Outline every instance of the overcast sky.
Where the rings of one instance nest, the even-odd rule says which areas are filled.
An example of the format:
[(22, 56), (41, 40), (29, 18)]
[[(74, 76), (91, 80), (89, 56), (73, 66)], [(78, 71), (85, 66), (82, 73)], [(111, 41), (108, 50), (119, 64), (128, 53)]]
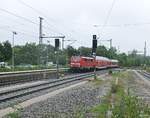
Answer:
[[(100, 35), (100, 39), (107, 40), (113, 38), (113, 46), (119, 47), (121, 52), (126, 52), (134, 49), (138, 49), (139, 51), (143, 51), (144, 45), (144, 41), (147, 41), (147, 51), (150, 56), (149, 42), (150, 36), (150, 0), (5, 0), (0, 0), (0, 42), (7, 40), (12, 41), (12, 31), (15, 31), (19, 34), (15, 36), (15, 44), (23, 45), (27, 42), (34, 42), (38, 43), (39, 19), (38, 17), (40, 16), (44, 18), (43, 23), (44, 27), (43, 28), (43, 33), (47, 36), (51, 36), (64, 34), (66, 36), (66, 40), (78, 40), (71, 46), (77, 47), (82, 46), (91, 47), (92, 43), (91, 42), (93, 33), (94, 34)], [(14, 16), (7, 13), (3, 10), (6, 10), (18, 16), (21, 16), (33, 22), (33, 23)], [(51, 39), (44, 39), (44, 44), (49, 40), (53, 44), (55, 40)], [(107, 42), (102, 42), (103, 45), (109, 46)], [(115, 1), (111, 12), (109, 12), (112, 6), (113, 1)], [(105, 27), (102, 26), (105, 24), (106, 19), (107, 19), (107, 23)], [(66, 42), (65, 45), (69, 45), (69, 42)], [(108, 18), (108, 12), (111, 13)], [(96, 25), (98, 27), (93, 27)]]

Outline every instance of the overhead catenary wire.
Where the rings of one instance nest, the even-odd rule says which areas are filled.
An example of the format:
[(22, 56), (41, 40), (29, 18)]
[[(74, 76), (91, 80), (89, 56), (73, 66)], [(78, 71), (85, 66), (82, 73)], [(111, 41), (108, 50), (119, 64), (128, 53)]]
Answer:
[[(107, 27), (113, 28), (114, 26), (114, 28), (127, 27), (134, 27), (135, 26), (136, 27), (137, 26), (150, 25), (150, 22), (145, 22), (141, 23), (127, 23), (123, 24), (109, 25), (104, 26)], [(103, 25), (94, 25), (97, 27), (103, 27)]]
[(26, 29), (23, 29), (18, 26), (13, 24), (14, 25), (4, 25), (0, 24), (0, 29), (1, 27), (4, 28), (12, 29), (13, 28), (15, 30), (25, 31), (24, 32), (35, 34), (33, 33), (37, 33), (39, 32), (35, 32), (35, 29), (34, 32), (30, 30)]
[[(27, 7), (31, 9), (38, 14), (43, 16), (47, 18), (47, 16), (48, 15), (46, 15), (42, 12), (34, 8), (30, 5), (21, 0), (17, 0), (18, 2)], [(51, 28), (47, 27), (48, 29), (52, 30), (57, 33), (63, 35), (65, 35)], [(44, 21), (46, 21), (48, 25), (52, 26), (47, 20)], [(50, 21), (51, 19), (48, 18)], [(54, 27), (55, 26), (53, 26), (53, 27)]]
[[(4, 9), (0, 8), (0, 11), (4, 12), (11, 15), (24, 20), (35, 25), (39, 26), (39, 24), (35, 22), (34, 22), (31, 20), (25, 17), (21, 16), (17, 14)], [(45, 27), (47, 26), (43, 26), (43, 28), (49, 29), (51, 28)], [(51, 29), (51, 30), (52, 30), (53, 29)]]
[[(51, 31), (56, 31), (54, 32), (59, 33), (57, 34), (62, 36), (66, 35), (64, 36), (69, 38), (69, 36), (71, 40), (73, 37), (72, 35), (75, 33), (78, 33), (75, 31), (71, 31), (75, 29), (69, 29), (71, 28), (67, 29), (69, 28), (65, 26), (67, 25), (62, 24), (62, 21), (60, 25), (62, 27), (63, 27), (66, 27), (62, 29), (62, 28), (60, 29), (62, 30), (59, 29), (61, 28), (56, 27), (56, 25), (53, 25), (52, 26), (52, 22), (54, 24), (55, 23), (55, 19), (54, 21), (53, 18), (50, 17), (44, 14), (44, 13), (37, 9), (33, 7), (31, 6), (33, 5), (28, 4), (26, 1), (22, 0), (17, 0), (19, 3), (31, 9), (38, 14), (43, 17), (44, 17), (44, 21), (48, 24), (45, 24), (48, 26), (42, 28), (46, 28), (50, 30)], [(63, 30), (63, 34), (62, 31), (60, 34), (60, 31)], [(79, 38), (78, 36), (77, 40)], [(57, 25), (58, 26), (58, 23)]]
[(18, 15), (17, 14), (4, 9), (0, 8), (0, 11), (2, 11), (9, 14), (14, 16), (18, 18), (20, 18), (24, 20), (33, 24), (38, 25), (38, 23), (33, 22), (33, 21), (22, 16)]
[[(70, 35), (70, 32), (69, 34), (67, 30), (66, 34), (59, 32), (61, 31), (55, 30), (58, 29), (56, 26), (50, 24), (49, 21), (52, 21), (53, 22), (51, 18), (50, 18), (42, 12), (41, 11), (34, 8), (30, 5), (22, 0), (17, 0), (18, 2), (27, 7), (31, 9), (38, 14), (43, 17), (44, 17), (44, 21), (46, 22), (47, 26), (43, 26), (43, 28), (46, 28), (50, 30), (50, 31), (54, 31), (56, 33), (60, 36), (63, 36), (70, 37), (71, 40), (72, 38), (72, 32)], [(66, 26), (64, 30), (63, 28), (63, 33), (66, 29)]]
[[(32, 37), (37, 38), (38, 38), (38, 36), (30, 34), (27, 32), (23, 32), (19, 30), (17, 30), (15, 29), (16, 32), (23, 35), (30, 37), (34, 38)], [(15, 30), (13, 29), (11, 29), (7, 27), (0, 27), (0, 31), (1, 30), (12, 32)]]
[[(17, 29), (13, 27), (12, 29), (10, 26), (5, 27), (7, 26), (2, 26), (1, 25), (0, 30), (4, 30), (10, 32), (11, 32), (15, 31), (21, 35), (22, 35), (33, 38), (38, 38), (38, 33), (37, 35), (35, 34), (34, 36), (34, 33), (32, 34), (26, 31), (23, 31), (23, 29), (19, 30), (17, 27)], [(39, 26), (39, 24), (34, 22), (30, 20), (25, 17), (23, 17), (17, 14), (4, 9), (1, 9), (0, 7), (0, 11), (4, 12), (8, 14), (18, 18), (21, 19), (22, 19), (32, 24)], [(44, 28), (49, 30), (50, 29), (44, 26)], [(18, 25), (18, 22), (17, 23)]]
[(103, 25), (102, 26), (101, 32), (103, 32), (104, 29), (107, 24), (112, 11), (115, 4), (116, 0), (113, 0), (113, 1), (109, 10), (106, 16), (106, 18)]
[[(55, 31), (57, 33), (61, 35), (65, 35), (59, 31), (56, 30), (57, 29), (60, 30), (55, 26), (49, 23), (50, 20), (52, 23), (54, 23), (54, 20), (48, 16), (44, 14), (43, 12), (41, 12), (40, 10), (38, 10), (31, 6), (32, 6), (22, 0), (17, 0), (19, 3), (33, 10), (33, 11), (40, 15), (43, 16), (44, 18), (47, 18), (45, 20), (49, 26), (53, 27), (54, 29), (48, 27), (51, 30)], [(70, 32), (71, 30), (70, 31), (69, 30), (67, 30), (67, 34), (69, 34), (68, 36), (72, 36), (68, 32), (70, 32), (72, 34), (72, 32)], [(66, 30), (66, 26), (65, 29), (63, 29), (63, 32)], [(62, 24), (61, 24), (62, 25)], [(54, 29), (55, 29), (55, 30)]]

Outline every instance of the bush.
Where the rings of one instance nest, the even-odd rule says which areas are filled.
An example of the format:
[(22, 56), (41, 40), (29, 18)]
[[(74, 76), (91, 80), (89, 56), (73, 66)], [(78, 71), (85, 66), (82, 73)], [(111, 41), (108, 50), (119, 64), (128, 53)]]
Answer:
[(146, 106), (141, 99), (140, 101), (137, 97), (133, 96), (127, 95), (126, 96), (122, 96), (122, 98), (120, 102), (118, 103), (120, 104), (116, 104), (114, 108), (113, 110), (112, 108), (112, 118), (149, 118), (150, 114), (150, 109), (147, 104)]
[(111, 88), (111, 92), (114, 93), (116, 93), (118, 89), (118, 85), (114, 84), (112, 84)]
[(112, 74), (112, 70), (109, 70), (108, 74), (111, 75)]

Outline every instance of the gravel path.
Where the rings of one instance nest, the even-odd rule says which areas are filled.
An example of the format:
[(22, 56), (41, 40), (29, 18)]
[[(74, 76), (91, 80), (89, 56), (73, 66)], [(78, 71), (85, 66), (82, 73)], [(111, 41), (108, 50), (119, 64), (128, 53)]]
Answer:
[[(76, 118), (80, 115), (80, 112), (84, 113), (88, 109), (89, 109), (93, 106), (101, 102), (101, 97), (107, 94), (107, 93), (110, 89), (110, 85), (109, 81), (105, 82), (102, 83), (104, 84), (100, 84), (98, 85), (94, 83), (90, 82), (89, 82), (79, 87), (74, 88), (61, 93), (61, 94), (55, 96), (50, 98), (45, 101), (34, 104), (29, 107), (23, 109), (19, 111), (19, 116), (22, 118)], [(88, 118), (92, 117), (93, 114), (89, 114), (86, 112), (86, 117)]]
[(133, 94), (137, 96), (143, 100), (144, 102), (145, 103), (150, 105), (150, 88), (149, 84), (150, 86), (150, 81), (146, 81), (148, 80), (146, 79), (142, 76), (134, 72), (133, 73), (133, 78), (134, 79), (130, 80), (129, 85), (132, 90)]

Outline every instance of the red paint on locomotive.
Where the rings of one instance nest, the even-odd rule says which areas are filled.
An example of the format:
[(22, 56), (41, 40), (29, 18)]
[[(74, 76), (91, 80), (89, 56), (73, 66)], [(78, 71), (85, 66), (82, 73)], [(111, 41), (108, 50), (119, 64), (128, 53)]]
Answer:
[(95, 62), (93, 57), (76, 56), (72, 56), (70, 62), (70, 68), (83, 69), (90, 69), (94, 68), (95, 65), (97, 69), (98, 68), (105, 68), (114, 67), (118, 67), (118, 60), (111, 60), (105, 57), (100, 56), (96, 56), (96, 60)]

